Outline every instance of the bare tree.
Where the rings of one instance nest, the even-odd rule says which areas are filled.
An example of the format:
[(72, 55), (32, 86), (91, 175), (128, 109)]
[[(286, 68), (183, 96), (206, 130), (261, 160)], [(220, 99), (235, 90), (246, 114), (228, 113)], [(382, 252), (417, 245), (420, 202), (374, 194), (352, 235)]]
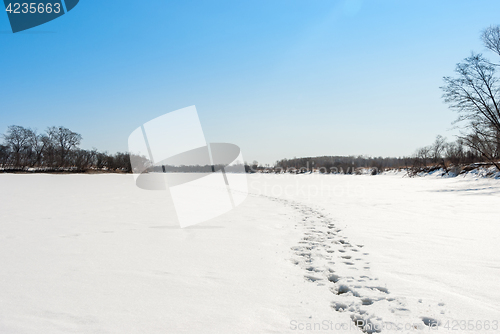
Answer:
[(85, 170), (91, 167), (93, 164), (97, 150), (94, 149), (90, 151), (88, 150), (80, 149), (76, 149), (71, 151), (68, 155), (68, 159), (67, 160), (72, 166), (76, 167), (79, 171)]
[(440, 135), (438, 135), (433, 143), (430, 148), (430, 153), (432, 157), (432, 162), (437, 163), (441, 161), (444, 150), (446, 146), (446, 138), (445, 138)]
[(446, 85), (440, 88), (444, 91), (443, 97), (450, 107), (459, 113), (459, 117), (456, 122), (460, 122), (465, 123), (461, 137), (468, 146), (477, 150), (500, 170), (500, 166), (496, 161), (499, 157), (492, 153), (487, 147), (500, 144), (498, 133), (500, 133), (500, 87), (494, 66), (479, 54), (474, 54), (470, 57), (466, 58), (464, 62), (457, 64), (456, 71), (459, 76), (455, 78), (449, 77), (444, 78)]
[(0, 145), (0, 166), (4, 167), (5, 166), (6, 166), (9, 160), (10, 154), (10, 148), (6, 145)]
[(445, 146), (445, 151), (444, 153), (446, 158), (451, 164), (456, 166), (463, 162), (465, 155), (465, 151), (463, 145), (463, 140), (460, 139), (455, 142), (451, 143), (447, 143)]
[(61, 126), (57, 127), (50, 127), (47, 131), (49, 136), (51, 140), (55, 143), (60, 162), (59, 163), (61, 167), (66, 166), (66, 159), (68, 154), (72, 149), (77, 147), (80, 143), (82, 139), (81, 135)]
[(28, 137), (29, 153), (29, 165), (32, 167), (36, 165), (41, 165), (43, 153), (45, 149), (49, 143), (49, 137), (45, 134), (38, 134), (36, 130), (29, 130), (27, 133)]
[(493, 52), (494, 52), (499, 55), (500, 55), (500, 26), (496, 25), (498, 26), (491, 26), (485, 29), (482, 34), (481, 38), (486, 48)]
[(117, 153), (116, 153), (114, 158), (115, 164), (115, 169), (120, 169), (124, 171), (129, 172), (132, 170), (130, 158), (130, 155), (127, 153), (123, 153), (119, 152)]
[(23, 155), (23, 151), (26, 150), (29, 145), (29, 130), (21, 126), (12, 125), (14, 126), (9, 126), (7, 131), (5, 135), (3, 135), (5, 142), (9, 148), (12, 153), (14, 159), (11, 163), (16, 167), (20, 167), (22, 165)]

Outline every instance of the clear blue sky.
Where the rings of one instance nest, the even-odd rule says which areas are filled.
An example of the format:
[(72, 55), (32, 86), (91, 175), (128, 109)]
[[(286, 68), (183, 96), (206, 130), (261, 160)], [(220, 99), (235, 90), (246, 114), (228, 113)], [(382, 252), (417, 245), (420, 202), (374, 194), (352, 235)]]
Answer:
[(487, 26), (500, 23), (500, 1), (439, 1), (277, 0), (253, 1), (82, 0), (75, 9), (58, 19), (25, 32), (12, 34), (6, 13), (0, 13), (0, 134), (13, 124), (44, 130), (49, 125), (63, 125), (83, 135), (82, 147), (110, 151), (127, 151), (127, 136), (139, 125), (165, 113), (196, 104), (208, 142), (233, 142), (241, 147), (246, 160), (271, 163), (280, 158), (299, 156), (365, 154), (375, 156), (396, 156), (412, 154), (417, 147), (430, 144), (438, 133), (452, 139), (451, 122), (457, 117), (441, 100), (442, 77), (453, 73), (455, 64), (475, 51), (494, 57), (480, 44), (479, 33)]

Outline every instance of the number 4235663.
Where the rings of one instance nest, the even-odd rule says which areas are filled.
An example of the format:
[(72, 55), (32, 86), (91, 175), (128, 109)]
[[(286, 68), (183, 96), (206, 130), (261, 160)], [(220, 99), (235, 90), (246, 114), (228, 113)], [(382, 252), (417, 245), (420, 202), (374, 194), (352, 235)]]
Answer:
[(9, 3), (6, 9), (7, 13), (20, 14), (25, 14), (30, 13), (32, 14), (37, 13), (41, 14), (46, 13), (48, 14), (53, 13), (57, 14), (61, 12), (61, 3), (45, 3), (47, 4), (41, 3)]

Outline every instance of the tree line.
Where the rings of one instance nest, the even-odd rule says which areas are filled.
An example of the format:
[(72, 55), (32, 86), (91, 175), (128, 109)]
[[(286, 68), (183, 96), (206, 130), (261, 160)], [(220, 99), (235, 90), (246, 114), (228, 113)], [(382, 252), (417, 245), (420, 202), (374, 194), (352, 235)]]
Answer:
[(418, 173), (422, 171), (426, 172), (434, 170), (438, 168), (442, 168), (446, 170), (455, 169), (462, 166), (475, 164), (492, 165), (498, 168), (498, 164), (494, 158), (500, 159), (497, 153), (488, 152), (491, 158), (487, 157), (479, 150), (460, 137), (456, 141), (448, 142), (443, 136), (438, 135), (433, 143), (430, 145), (417, 149), (415, 153), (411, 158), (411, 164), (409, 167), (410, 175)]
[(130, 159), (128, 153), (117, 153), (113, 155), (104, 152), (100, 152), (96, 149), (84, 150), (79, 147), (82, 139), (81, 135), (62, 126), (56, 127), (49, 127), (44, 133), (39, 133), (35, 130), (16, 125), (8, 126), (6, 133), (2, 135), (3, 141), (0, 145), (0, 167), (5, 171), (19, 171), (28, 170), (49, 172), (66, 171), (104, 170), (130, 172), (131, 168)]
[(361, 156), (331, 156), (311, 157), (287, 159), (283, 159), (276, 162), (275, 166), (272, 170), (275, 172), (306, 173), (315, 170), (325, 174), (352, 174), (359, 173), (361, 169), (370, 169), (374, 175), (386, 169), (395, 168), (401, 168), (409, 164), (410, 160), (407, 158), (393, 158), (373, 157)]
[(283, 159), (276, 162), (274, 167), (270, 168), (252, 166), (252, 169), (260, 169), (272, 172), (306, 173), (314, 170), (322, 173), (331, 174), (357, 174), (362, 172), (362, 170), (369, 170), (371, 174), (377, 174), (386, 170), (395, 169), (404, 169), (409, 171), (410, 176), (422, 171), (431, 171), (438, 168), (442, 168), (446, 170), (460, 166), (481, 163), (489, 164), (480, 151), (468, 145), (465, 141), (460, 138), (453, 142), (447, 142), (446, 138), (438, 135), (433, 144), (417, 149), (414, 155), (395, 158), (360, 156), (330, 156)]

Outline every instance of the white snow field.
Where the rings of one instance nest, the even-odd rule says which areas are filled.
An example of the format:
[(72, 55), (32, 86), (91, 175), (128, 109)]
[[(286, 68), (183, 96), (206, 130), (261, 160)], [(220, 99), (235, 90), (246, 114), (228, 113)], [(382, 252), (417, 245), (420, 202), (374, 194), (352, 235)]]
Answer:
[(168, 192), (146, 191), (135, 187), (132, 175), (23, 175), (1, 174), (0, 182), (0, 333), (341, 333), (404, 333), (421, 332), (454, 333), (500, 333), (500, 181), (491, 179), (422, 177), (409, 179), (401, 175), (359, 176), (320, 175), (249, 175), (250, 194), (244, 203), (228, 213), (201, 224), (182, 229), (178, 227)]

